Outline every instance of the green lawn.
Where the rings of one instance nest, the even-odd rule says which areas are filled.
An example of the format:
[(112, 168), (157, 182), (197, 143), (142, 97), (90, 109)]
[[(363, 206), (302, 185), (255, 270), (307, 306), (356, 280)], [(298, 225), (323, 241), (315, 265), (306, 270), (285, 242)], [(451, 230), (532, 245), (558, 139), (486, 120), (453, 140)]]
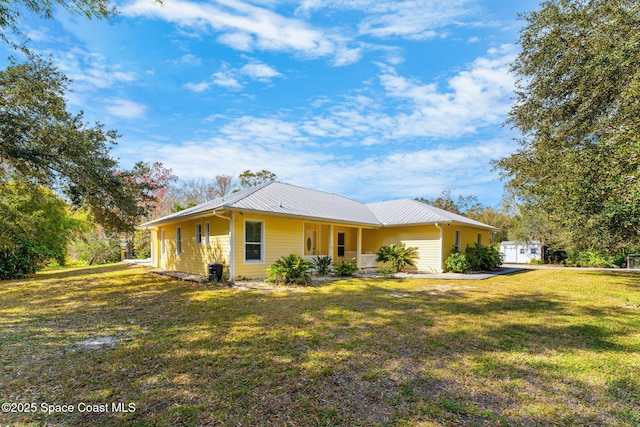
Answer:
[[(147, 274), (143, 268), (120, 265), (44, 272), (32, 279), (0, 282), (0, 401), (36, 405), (14, 410), (36, 409), (31, 413), (0, 412), (0, 425), (94, 425), (365, 426), (550, 425), (599, 426), (640, 425), (640, 275), (622, 272), (562, 271), (541, 270), (477, 281), (353, 279), (333, 282), (319, 287), (281, 291), (218, 289)], [(77, 344), (82, 340), (107, 336), (118, 339), (116, 346), (92, 349)], [(60, 406), (47, 415), (43, 405), (71, 405), (72, 413), (56, 412), (70, 409)]]

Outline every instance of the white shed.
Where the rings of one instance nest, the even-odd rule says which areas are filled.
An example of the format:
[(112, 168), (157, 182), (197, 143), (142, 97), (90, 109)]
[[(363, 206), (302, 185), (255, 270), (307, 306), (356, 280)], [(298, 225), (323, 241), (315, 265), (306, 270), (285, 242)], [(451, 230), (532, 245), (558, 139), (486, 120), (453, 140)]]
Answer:
[(504, 241), (501, 242), (499, 251), (503, 257), (503, 263), (527, 263), (533, 260), (542, 260), (542, 250), (540, 242), (536, 241), (524, 242)]

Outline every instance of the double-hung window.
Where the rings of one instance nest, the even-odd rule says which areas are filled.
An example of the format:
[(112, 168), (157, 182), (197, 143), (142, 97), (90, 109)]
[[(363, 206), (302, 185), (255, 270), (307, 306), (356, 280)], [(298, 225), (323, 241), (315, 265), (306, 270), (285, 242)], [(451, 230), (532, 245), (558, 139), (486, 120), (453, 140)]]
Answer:
[(245, 261), (250, 262), (262, 262), (264, 254), (264, 238), (263, 221), (245, 221)]
[(166, 237), (165, 230), (162, 230), (161, 233), (161, 254), (164, 255), (166, 254)]
[(346, 233), (342, 232), (338, 232), (337, 235), (338, 240), (337, 245), (337, 256), (339, 257), (343, 257), (345, 256), (346, 248)]
[(182, 254), (182, 236), (181, 227), (177, 227), (176, 230), (176, 252), (178, 256)]
[(210, 223), (208, 222), (205, 223), (204, 234), (204, 241), (205, 245), (209, 245), (210, 243)]

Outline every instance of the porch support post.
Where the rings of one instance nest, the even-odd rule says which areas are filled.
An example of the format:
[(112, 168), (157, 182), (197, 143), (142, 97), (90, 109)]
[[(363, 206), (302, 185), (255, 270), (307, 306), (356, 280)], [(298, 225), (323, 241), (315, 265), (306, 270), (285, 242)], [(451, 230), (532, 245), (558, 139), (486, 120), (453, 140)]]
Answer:
[(358, 226), (357, 232), (356, 253), (356, 266), (361, 267), (362, 237), (362, 228)]
[(329, 226), (328, 245), (328, 253), (327, 255), (333, 259), (334, 250), (333, 235), (333, 226), (331, 223)]

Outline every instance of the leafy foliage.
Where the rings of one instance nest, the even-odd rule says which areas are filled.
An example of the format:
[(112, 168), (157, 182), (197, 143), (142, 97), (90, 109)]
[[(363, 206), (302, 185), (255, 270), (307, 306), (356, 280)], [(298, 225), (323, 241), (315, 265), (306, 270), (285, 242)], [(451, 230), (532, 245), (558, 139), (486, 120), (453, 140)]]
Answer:
[(6, 278), (23, 276), (34, 272), (43, 266), (46, 261), (54, 259), (62, 266), (65, 262), (68, 244), (72, 237), (72, 231), (78, 227), (77, 222), (69, 216), (65, 202), (50, 191), (29, 182), (15, 181), (0, 182), (0, 258), (0, 277)]
[(358, 271), (358, 267), (355, 263), (355, 258), (350, 261), (344, 261), (337, 263), (334, 267), (334, 274), (341, 277), (349, 277), (354, 275)]
[(239, 176), (240, 187), (245, 189), (249, 188), (265, 183), (274, 181), (278, 178), (276, 174), (268, 170), (262, 170), (258, 172), (253, 172), (250, 170), (246, 170), (241, 174)]
[(497, 247), (493, 246), (484, 246), (476, 243), (473, 247), (467, 247), (464, 253), (456, 251), (452, 252), (450, 256), (445, 261), (447, 271), (457, 273), (466, 273), (470, 271), (479, 271), (494, 270), (502, 264), (502, 259)]
[(550, 0), (542, 3), (542, 9), (525, 15), (526, 26), (520, 35), (521, 52), (512, 67), (517, 79), (517, 99), (510, 113), (509, 123), (522, 133), (520, 150), (496, 163), (512, 190), (523, 200), (528, 209), (545, 214), (551, 227), (565, 247), (577, 250), (595, 249), (605, 251), (635, 247), (640, 239), (640, 158), (638, 100), (640, 96), (640, 69), (637, 64), (640, 53), (640, 7), (636, 0)]
[(68, 81), (50, 62), (36, 58), (21, 64), (15, 64), (0, 72), (0, 156), (7, 168), (0, 170), (0, 180), (6, 179), (6, 170), (11, 170), (22, 179), (35, 181), (41, 185), (62, 190), (74, 206), (87, 206), (98, 223), (112, 230), (125, 231), (133, 230), (139, 218), (145, 215), (149, 208), (148, 202), (154, 199), (151, 192), (155, 189), (149, 182), (135, 180), (145, 164), (139, 164), (131, 171), (118, 170), (116, 161), (110, 157), (110, 146), (116, 143), (117, 135), (115, 131), (105, 131), (100, 123), (90, 126), (82, 121), (82, 114), (74, 115), (66, 111), (65, 94)]
[(407, 248), (404, 243), (400, 244), (394, 244), (396, 243), (390, 245), (381, 247), (376, 254), (378, 262), (388, 262), (398, 273), (408, 266), (415, 266), (415, 262), (418, 257), (418, 249), (414, 247)]
[(466, 254), (457, 252), (453, 252), (445, 261), (447, 271), (454, 273), (466, 273), (471, 271), (471, 264)]
[(620, 255), (611, 255), (594, 250), (586, 250), (588, 251), (572, 252), (569, 253), (567, 258), (564, 263), (569, 266), (582, 267), (613, 268), (622, 266), (626, 261), (624, 256)]
[(502, 259), (498, 249), (494, 246), (485, 246), (477, 244), (471, 247), (467, 247), (465, 253), (470, 265), (471, 270), (476, 271), (494, 270), (502, 264)]
[(311, 282), (311, 275), (310, 271), (312, 267), (312, 263), (296, 254), (290, 254), (290, 255), (282, 257), (274, 263), (266, 270), (267, 274), (267, 281), (278, 284), (286, 284), (309, 285)]
[(94, 18), (102, 19), (115, 16), (116, 12), (110, 0), (82, 0), (70, 1), (58, 0), (50, 1), (17, 0), (13, 1), (3, 1), (0, 7), (0, 39), (11, 47), (15, 48), (28, 52), (23, 43), (19, 43), (7, 36), (10, 32), (24, 41), (28, 38), (19, 26), (19, 21), (25, 10), (39, 17), (46, 19), (53, 19), (54, 9), (59, 6), (64, 8), (68, 12), (74, 15), (83, 15), (89, 19)]
[(326, 276), (331, 272), (332, 262), (332, 258), (329, 256), (315, 256), (312, 260), (313, 265), (315, 270), (318, 275), (322, 276)]

